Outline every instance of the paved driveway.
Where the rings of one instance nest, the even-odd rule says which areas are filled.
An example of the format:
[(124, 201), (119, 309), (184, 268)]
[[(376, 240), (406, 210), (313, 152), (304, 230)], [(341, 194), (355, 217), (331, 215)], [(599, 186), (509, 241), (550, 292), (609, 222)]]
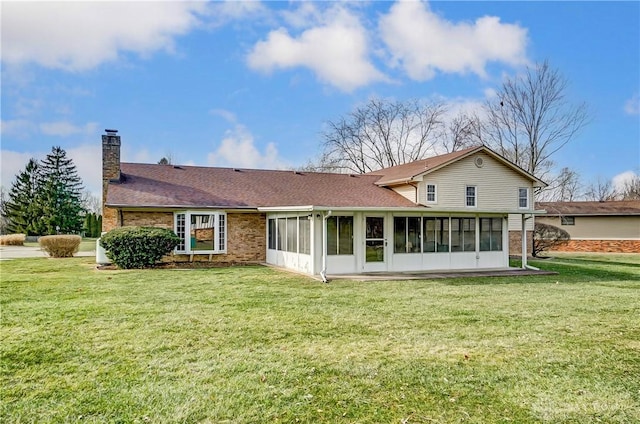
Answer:
[[(23, 258), (29, 258), (48, 257), (47, 253), (43, 251), (38, 247), (16, 246), (0, 246), (0, 260), (5, 260)], [(93, 256), (95, 257), (96, 252), (92, 251), (87, 252), (78, 252), (73, 256), (87, 256), (85, 257)]]

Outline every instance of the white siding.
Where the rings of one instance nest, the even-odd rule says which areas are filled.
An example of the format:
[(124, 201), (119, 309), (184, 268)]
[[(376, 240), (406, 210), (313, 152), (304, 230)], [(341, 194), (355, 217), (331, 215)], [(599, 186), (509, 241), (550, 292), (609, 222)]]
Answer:
[(406, 185), (391, 187), (394, 191), (401, 195), (410, 201), (415, 203), (416, 201), (416, 187), (411, 185), (406, 184)]
[[(533, 182), (492, 157), (484, 153), (481, 153), (462, 159), (430, 174), (425, 175), (424, 180), (419, 186), (420, 203), (426, 203), (426, 184), (436, 184), (438, 189), (437, 206), (444, 208), (489, 210), (496, 211), (518, 210), (518, 189), (525, 186), (533, 193)], [(475, 185), (477, 189), (477, 208), (467, 208), (465, 204), (465, 190), (467, 185)], [(478, 168), (473, 161), (479, 156), (483, 159), (483, 166)], [(530, 199), (530, 207), (533, 207), (533, 199)]]

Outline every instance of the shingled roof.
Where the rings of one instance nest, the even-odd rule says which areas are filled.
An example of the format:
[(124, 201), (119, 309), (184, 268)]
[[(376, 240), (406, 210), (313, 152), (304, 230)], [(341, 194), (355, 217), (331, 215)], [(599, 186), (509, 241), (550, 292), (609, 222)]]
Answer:
[(121, 163), (122, 182), (109, 182), (106, 205), (113, 207), (173, 207), (230, 208), (291, 207), (303, 206), (371, 208), (412, 207), (419, 206), (391, 190), (374, 184), (381, 177), (374, 175), (357, 175), (284, 171), (147, 164)]
[(608, 215), (611, 216), (640, 215), (640, 200), (631, 200), (627, 201), (606, 201), (602, 202), (596, 201), (555, 202), (542, 202), (536, 203), (536, 209), (542, 209), (547, 211), (547, 215), (554, 216), (564, 215), (575, 216), (583, 215), (598, 216)]
[(545, 183), (487, 147), (481, 145), (446, 154), (436, 156), (408, 163), (370, 172), (366, 175), (377, 175), (381, 178), (375, 183), (382, 186), (390, 186), (396, 184), (402, 184), (412, 180), (417, 177), (434, 171), (461, 159), (480, 152), (486, 153), (502, 163), (535, 182), (539, 186), (547, 186)]

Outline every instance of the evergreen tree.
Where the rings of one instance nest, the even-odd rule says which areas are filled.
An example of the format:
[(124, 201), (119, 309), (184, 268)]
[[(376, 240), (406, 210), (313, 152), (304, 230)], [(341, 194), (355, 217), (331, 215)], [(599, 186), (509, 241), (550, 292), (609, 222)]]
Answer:
[(38, 193), (39, 185), (39, 166), (35, 159), (30, 159), (25, 168), (16, 178), (11, 187), (7, 201), (3, 205), (3, 213), (7, 220), (7, 229), (9, 233), (23, 233), (27, 235), (41, 235), (43, 230), (42, 223), (43, 210)]
[(78, 233), (82, 231), (85, 211), (82, 202), (82, 192), (83, 188), (81, 179), (78, 175), (77, 170), (71, 158), (67, 158), (65, 150), (59, 147), (53, 147), (51, 152), (41, 163), (38, 175), (38, 194), (39, 202), (43, 208), (43, 234), (70, 233)]

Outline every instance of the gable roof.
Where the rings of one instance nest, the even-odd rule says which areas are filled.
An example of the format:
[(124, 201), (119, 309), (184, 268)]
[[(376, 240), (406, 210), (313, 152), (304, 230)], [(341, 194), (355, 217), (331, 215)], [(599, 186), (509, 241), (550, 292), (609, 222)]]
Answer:
[(596, 201), (555, 202), (540, 202), (536, 203), (536, 209), (543, 209), (547, 211), (546, 216), (558, 216), (565, 215), (576, 216), (580, 215), (589, 216), (602, 216), (607, 215), (612, 216), (635, 215), (640, 215), (640, 200), (630, 200), (626, 201), (606, 201), (602, 202)]
[(416, 207), (417, 205), (392, 190), (375, 184), (379, 177), (375, 175), (359, 175), (244, 169), (121, 163), (122, 182), (109, 182), (106, 205), (113, 207), (201, 207), (224, 208), (292, 207), (301, 206), (354, 207), (367, 208)]
[(544, 182), (485, 146), (482, 145), (473, 147), (408, 163), (370, 172), (366, 175), (379, 175), (380, 177), (376, 184), (384, 186), (406, 183), (414, 180), (418, 177), (425, 175), (459, 160), (480, 152), (486, 153), (492, 157), (518, 173), (533, 181), (540, 186), (547, 186)]

